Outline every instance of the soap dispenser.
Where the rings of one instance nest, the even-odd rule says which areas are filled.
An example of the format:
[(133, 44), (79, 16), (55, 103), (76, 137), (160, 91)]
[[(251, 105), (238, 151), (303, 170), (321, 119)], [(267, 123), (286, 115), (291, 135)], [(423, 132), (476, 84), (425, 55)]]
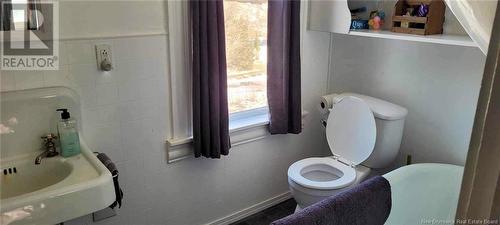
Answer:
[(80, 153), (80, 145), (78, 132), (77, 127), (77, 120), (71, 119), (70, 114), (67, 109), (57, 109), (57, 111), (61, 111), (61, 119), (58, 123), (57, 127), (60, 140), (61, 148), (61, 155), (64, 157), (70, 157), (76, 155)]

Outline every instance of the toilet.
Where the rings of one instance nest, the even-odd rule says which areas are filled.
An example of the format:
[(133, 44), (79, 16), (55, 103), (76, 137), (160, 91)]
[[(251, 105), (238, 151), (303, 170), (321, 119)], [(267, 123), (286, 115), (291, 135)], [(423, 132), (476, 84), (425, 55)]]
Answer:
[(297, 210), (301, 209), (358, 184), (370, 174), (371, 169), (383, 168), (389, 166), (394, 160), (398, 154), (403, 133), (404, 121), (408, 111), (404, 108), (389, 102), (360, 94), (350, 93), (335, 94), (333, 100), (333, 106), (328, 116), (325, 133), (333, 157), (316, 157), (303, 159), (292, 164), (288, 170), (288, 181), (291, 192), (298, 205)]

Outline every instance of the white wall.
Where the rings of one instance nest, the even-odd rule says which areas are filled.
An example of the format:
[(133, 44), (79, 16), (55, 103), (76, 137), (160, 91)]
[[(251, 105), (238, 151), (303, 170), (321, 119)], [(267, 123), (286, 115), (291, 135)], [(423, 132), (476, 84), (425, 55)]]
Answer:
[(61, 38), (80, 38), (100, 36), (130, 35), (135, 34), (141, 35), (148, 34), (165, 33), (167, 17), (165, 10), (166, 1), (160, 0), (133, 1), (127, 0), (63, 0), (59, 0), (60, 24), (60, 28)]
[(356, 92), (383, 99), (406, 107), (409, 111), (405, 126), (400, 158), (396, 163), (400, 164), (404, 163), (404, 157), (408, 154), (412, 154), (414, 162), (440, 162), (464, 165), (468, 147), (484, 65), (485, 57), (478, 48), (452, 46), (401, 41), (358, 37), (339, 35), (333, 35), (332, 43), (333, 47), (331, 58), (330, 89), (333, 93), (345, 91)]
[[(304, 109), (311, 112), (302, 135), (278, 135), (232, 148), (228, 157), (217, 160), (191, 158), (171, 164), (166, 163), (165, 141), (169, 134), (167, 119), (170, 112), (167, 102), (168, 88), (168, 35), (146, 35), (153, 33), (161, 33), (162, 29), (157, 28), (166, 26), (166, 15), (154, 16), (153, 21), (139, 13), (152, 8), (127, 1), (109, 3), (83, 2), (72, 3), (76, 9), (62, 6), (61, 20), (75, 21), (83, 29), (62, 27), (61, 37), (82, 37), (61, 42), (61, 70), (41, 72), (1, 72), (1, 91), (61, 85), (75, 88), (81, 95), (83, 120), (83, 136), (93, 150), (107, 153), (119, 166), (121, 183), (125, 193), (124, 206), (117, 211), (119, 215), (98, 223), (103, 224), (137, 225), (142, 224), (203, 224), (223, 217), (288, 191), (286, 171), (290, 164), (305, 157), (324, 154), (327, 149), (318, 114), (313, 103), (319, 95), (326, 93), (328, 58), (329, 35), (321, 33), (304, 33), (303, 72), (303, 95)], [(111, 43), (115, 68), (108, 74), (97, 70), (95, 59), (94, 45), (99, 43)], [(92, 224), (90, 215), (71, 221), (65, 224)], [(141, 30), (140, 23), (153, 22), (157, 24), (153, 30)], [(121, 20), (116, 19), (117, 14), (103, 14), (118, 9), (130, 9), (125, 13), (119, 13)], [(133, 27), (115, 26), (122, 21), (133, 21)], [(145, 34), (137, 37), (129, 37), (139, 33)], [(163, 4), (161, 10), (166, 11)]]

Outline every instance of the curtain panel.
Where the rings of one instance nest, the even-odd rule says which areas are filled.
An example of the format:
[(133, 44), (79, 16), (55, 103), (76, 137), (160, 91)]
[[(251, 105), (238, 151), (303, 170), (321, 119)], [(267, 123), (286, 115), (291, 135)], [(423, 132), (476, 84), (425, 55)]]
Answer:
[(268, 43), (267, 86), (267, 95), (270, 113), (270, 134), (300, 133), (302, 128), (301, 115), (301, 76), (300, 43), (300, 0), (270, 0), (268, 7)]
[(230, 149), (228, 99), (227, 92), (227, 79), (226, 62), (224, 16), (223, 7), (223, 0), (190, 0), (190, 14), (192, 33), (192, 69), (193, 131), (193, 140), (195, 157), (219, 158), (223, 155), (227, 155)]
[(0, 23), (1, 21), (0, 27), (0, 31), (4, 31), (11, 30), (12, 16), (12, 8), (11, 1), (9, 0), (0, 0)]

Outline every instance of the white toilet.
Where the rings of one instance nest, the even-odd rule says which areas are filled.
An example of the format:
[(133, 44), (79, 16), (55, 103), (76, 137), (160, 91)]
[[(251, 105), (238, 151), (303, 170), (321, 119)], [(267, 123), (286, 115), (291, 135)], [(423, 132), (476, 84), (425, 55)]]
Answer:
[(355, 185), (361, 182), (369, 175), (371, 168), (383, 168), (388, 166), (393, 162), (399, 151), (403, 130), (405, 117), (408, 113), (405, 108), (376, 98), (352, 93), (335, 94), (326, 127), (326, 137), (333, 156), (327, 157), (307, 158), (293, 163), (288, 170), (288, 177), (289, 187), (294, 198), (298, 204), (297, 209), (303, 208)]

